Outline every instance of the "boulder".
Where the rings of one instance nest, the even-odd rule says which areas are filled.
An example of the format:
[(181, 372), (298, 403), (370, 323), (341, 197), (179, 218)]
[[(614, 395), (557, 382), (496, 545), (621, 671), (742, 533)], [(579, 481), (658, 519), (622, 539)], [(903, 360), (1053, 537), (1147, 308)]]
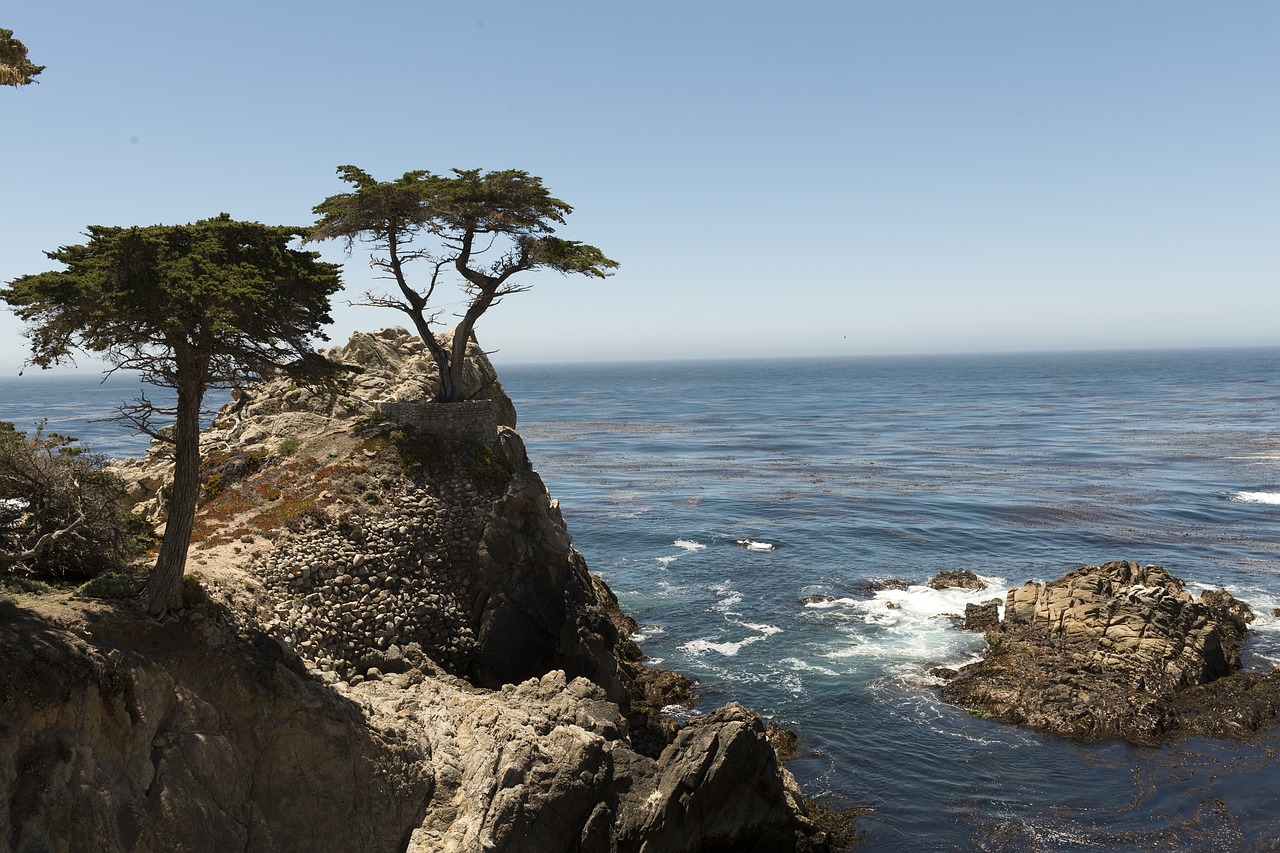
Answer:
[(974, 590), (982, 590), (986, 586), (972, 571), (965, 569), (942, 571), (928, 582), (928, 586), (936, 590), (955, 588)]
[(999, 598), (986, 601), (979, 604), (967, 603), (964, 616), (963, 627), (967, 630), (986, 632), (998, 630), (1000, 626), (1000, 616), (999, 607), (1002, 602)]

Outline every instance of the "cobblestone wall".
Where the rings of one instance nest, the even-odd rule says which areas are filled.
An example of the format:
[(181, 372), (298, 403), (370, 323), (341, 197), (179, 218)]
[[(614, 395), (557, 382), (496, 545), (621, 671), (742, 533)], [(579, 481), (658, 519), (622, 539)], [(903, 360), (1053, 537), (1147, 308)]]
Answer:
[(488, 444), (495, 443), (497, 435), (497, 422), (494, 408), (490, 400), (477, 400), (452, 403), (382, 402), (378, 404), (379, 409), (387, 419), (413, 426), (419, 433), (435, 435), (451, 439), (473, 441)]

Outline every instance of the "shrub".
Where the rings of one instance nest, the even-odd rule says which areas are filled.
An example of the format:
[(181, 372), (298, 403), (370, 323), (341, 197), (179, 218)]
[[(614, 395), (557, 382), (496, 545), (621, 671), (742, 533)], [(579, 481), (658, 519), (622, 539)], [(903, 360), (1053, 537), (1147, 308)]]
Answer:
[(119, 567), (146, 547), (140, 536), (146, 524), (118, 508), (124, 487), (118, 478), (103, 469), (103, 459), (80, 448), (74, 438), (46, 432), (42, 423), (31, 437), (8, 422), (0, 422), (0, 572), (22, 571), (29, 576), (72, 579), (87, 578)]
[(129, 574), (114, 572), (110, 572), (99, 576), (80, 586), (76, 591), (76, 595), (83, 598), (106, 599), (124, 599), (135, 598), (140, 594), (142, 587), (141, 581)]

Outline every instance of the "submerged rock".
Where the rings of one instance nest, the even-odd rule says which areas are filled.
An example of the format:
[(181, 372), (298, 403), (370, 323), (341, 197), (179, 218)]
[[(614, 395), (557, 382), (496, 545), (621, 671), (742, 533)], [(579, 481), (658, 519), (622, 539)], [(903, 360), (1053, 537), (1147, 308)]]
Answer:
[(1181, 581), (1159, 566), (1113, 561), (1101, 566), (1086, 566), (1051, 583), (1028, 583), (1007, 593), (1003, 620), (989, 628), (992, 607), (981, 605), (971, 616), (987, 632), (990, 649), (985, 660), (965, 667), (941, 692), (945, 700), (1002, 720), (1061, 735), (1088, 739), (1118, 737), (1149, 744), (1178, 734), (1243, 735), (1274, 724), (1280, 705), (1280, 668), (1267, 675), (1239, 675), (1241, 649), (1252, 611), (1225, 591), (1208, 591), (1194, 599)]

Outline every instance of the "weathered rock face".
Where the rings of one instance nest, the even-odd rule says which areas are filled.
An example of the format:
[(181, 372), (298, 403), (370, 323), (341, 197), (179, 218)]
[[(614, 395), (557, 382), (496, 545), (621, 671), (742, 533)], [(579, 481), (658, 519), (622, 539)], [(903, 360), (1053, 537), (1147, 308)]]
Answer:
[(0, 607), (0, 848), (16, 853), (93, 851), (396, 850), (421, 819), (434, 787), (429, 754), (389, 718), (380, 726), (368, 725), (359, 705), (304, 677), (269, 643), (254, 647), (206, 612), (194, 612), (168, 625), (110, 617), (91, 621), (87, 639), (7, 603)]
[(427, 667), (329, 690), (302, 674), (299, 659), (267, 638), (246, 642), (218, 608), (201, 608), (165, 625), (111, 615), (89, 620), (88, 640), (6, 604), (1, 627), (0, 845), (16, 853), (98, 851), (410, 851), (578, 851), (582, 853), (694, 853), (701, 850), (782, 851), (797, 849), (797, 831), (816, 835), (803, 816), (803, 801), (790, 775), (778, 767), (758, 715), (735, 704), (691, 721), (655, 759), (630, 749), (626, 719), (597, 685), (556, 672), (492, 692)]
[[(1251, 613), (1248, 607), (1223, 591), (1206, 592), (1194, 599), (1181, 582), (1159, 566), (1114, 561), (1101, 566), (1087, 566), (1048, 584), (1029, 583), (1007, 593), (1003, 620), (992, 625), (990, 607), (967, 614), (975, 627), (987, 630), (990, 650), (985, 660), (966, 667), (943, 690), (943, 699), (1043, 731), (1083, 738), (1121, 737), (1149, 743), (1179, 732), (1225, 733), (1220, 718), (1231, 713), (1225, 704), (1209, 715), (1196, 711), (1188, 690), (1211, 683), (1226, 695), (1240, 665), (1240, 654)], [(1279, 670), (1264, 678), (1253, 678), (1237, 735), (1269, 723), (1280, 706)]]
[[(328, 397), (273, 381), (248, 389), (201, 440), (208, 461), (192, 565), (216, 600), (160, 626), (128, 610), (93, 614), (80, 638), (16, 607), (0, 613), (0, 629), (58, 638), (47, 658), (77, 662), (42, 692), (31, 693), (44, 672), (40, 652), (14, 661), (17, 680), (0, 678), (0, 838), (17, 850), (189, 851), (572, 851), (576, 853), (826, 850), (829, 841), (809, 820), (794, 781), (777, 760), (759, 716), (734, 704), (677, 728), (635, 711), (673, 701), (688, 682), (646, 667), (627, 634), (633, 627), (602, 580), (590, 574), (515, 431), (504, 426), (486, 440), (467, 429), (437, 435), (388, 418), (382, 399), (409, 403), (434, 388), (415, 338), (396, 330), (358, 336), (335, 356), (366, 368), (352, 387)], [(167, 459), (159, 453), (129, 467), (137, 500), (154, 507), (165, 488)], [(480, 354), (470, 375), (499, 410), (510, 405)]]

